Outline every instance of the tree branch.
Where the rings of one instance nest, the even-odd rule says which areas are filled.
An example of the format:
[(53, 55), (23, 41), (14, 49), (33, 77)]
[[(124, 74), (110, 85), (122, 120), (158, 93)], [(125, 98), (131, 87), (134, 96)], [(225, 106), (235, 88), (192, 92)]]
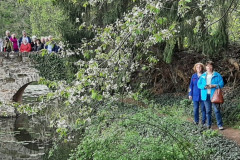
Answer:
[(233, 4), (233, 2), (236, 0), (232, 0), (231, 3), (226, 11), (223, 16), (219, 19), (210, 24), (206, 27), (204, 29), (202, 32), (203, 32), (209, 27), (218, 22), (226, 16)]

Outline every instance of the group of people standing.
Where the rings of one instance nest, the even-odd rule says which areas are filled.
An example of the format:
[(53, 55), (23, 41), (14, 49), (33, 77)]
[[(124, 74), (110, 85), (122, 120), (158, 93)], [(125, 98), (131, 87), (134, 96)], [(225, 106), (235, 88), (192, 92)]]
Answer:
[[(209, 129), (211, 128), (212, 122), (211, 116), (212, 108), (213, 106), (219, 130), (223, 130), (223, 123), (219, 105), (221, 104), (212, 103), (211, 100), (216, 89), (218, 88), (222, 88), (224, 85), (223, 79), (221, 75), (218, 72), (214, 71), (214, 64), (212, 61), (208, 61), (205, 66), (201, 63), (196, 63), (193, 68), (193, 69), (196, 73), (192, 75), (191, 81), (189, 87), (189, 99), (193, 101), (194, 115), (194, 120), (195, 124), (199, 124), (199, 106), (201, 106), (202, 118), (202, 125), (207, 127)], [(205, 67), (207, 72), (203, 72)]]
[(35, 36), (31, 36), (33, 37), (31, 39), (27, 34), (25, 30), (22, 31), (22, 38), (21, 36), (18, 40), (16, 37), (16, 34), (10, 34), (10, 30), (9, 32), (7, 29), (5, 39), (3, 41), (0, 37), (0, 52), (24, 52), (39, 51), (43, 49), (47, 49), (48, 53), (54, 52), (58, 52), (59, 51), (59, 47), (57, 45), (53, 40), (53, 37), (51, 36), (45, 37), (41, 37), (41, 39), (39, 39)]

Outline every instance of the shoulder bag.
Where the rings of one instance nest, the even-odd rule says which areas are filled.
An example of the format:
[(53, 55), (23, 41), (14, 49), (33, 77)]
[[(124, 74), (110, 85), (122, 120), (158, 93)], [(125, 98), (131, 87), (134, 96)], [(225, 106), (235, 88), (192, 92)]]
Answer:
[(219, 86), (218, 87), (215, 91), (211, 100), (212, 103), (221, 104), (224, 102), (222, 91)]

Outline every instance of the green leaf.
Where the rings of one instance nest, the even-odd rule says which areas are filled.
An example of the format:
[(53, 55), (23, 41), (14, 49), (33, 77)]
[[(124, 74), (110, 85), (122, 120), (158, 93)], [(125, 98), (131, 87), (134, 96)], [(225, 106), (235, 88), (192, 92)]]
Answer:
[(167, 18), (163, 17), (161, 17), (157, 19), (157, 23), (160, 24), (164, 24), (162, 23), (166, 22)]
[(97, 97), (97, 92), (94, 90), (90, 91), (92, 92), (92, 96), (91, 94), (92, 99), (96, 99)]
[(173, 30), (175, 28), (176, 24), (174, 22), (169, 28), (169, 30)]
[(96, 100), (101, 101), (103, 97), (103, 96), (98, 93), (98, 92), (93, 89), (92, 89), (91, 93), (92, 92), (91, 98)]
[(103, 96), (99, 94), (97, 96), (97, 100), (100, 101), (102, 100)]
[(86, 8), (88, 4), (88, 2), (85, 2), (83, 5), (84, 8)]
[(47, 50), (45, 49), (44, 48), (41, 52), (41, 56), (44, 57), (45, 55), (46, 53), (47, 55)]
[(77, 74), (77, 78), (80, 79), (81, 79), (83, 74), (81, 73), (83, 72), (78, 72)]
[(138, 36), (139, 35), (143, 33), (140, 29), (136, 29), (135, 32)]
[(89, 52), (85, 52), (84, 55), (85, 58), (88, 59), (90, 58), (90, 56)]
[(154, 35), (156, 39), (157, 42), (161, 42), (162, 41), (162, 37), (160, 33)]

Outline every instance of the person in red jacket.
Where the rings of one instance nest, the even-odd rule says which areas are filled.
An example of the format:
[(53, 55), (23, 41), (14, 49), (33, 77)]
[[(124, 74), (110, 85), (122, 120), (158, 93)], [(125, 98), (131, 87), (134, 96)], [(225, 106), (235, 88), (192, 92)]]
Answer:
[(30, 52), (32, 49), (31, 44), (26, 41), (28, 40), (24, 39), (23, 38), (23, 42), (20, 47), (20, 52)]

